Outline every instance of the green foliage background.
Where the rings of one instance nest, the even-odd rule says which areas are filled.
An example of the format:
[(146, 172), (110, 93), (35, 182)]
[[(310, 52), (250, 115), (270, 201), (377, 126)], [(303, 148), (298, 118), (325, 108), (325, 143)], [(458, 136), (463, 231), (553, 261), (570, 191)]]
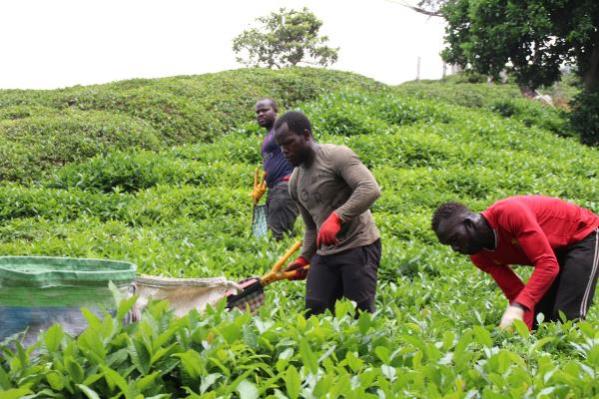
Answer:
[(569, 65), (579, 80), (581, 91), (576, 97), (571, 111), (571, 127), (580, 136), (583, 143), (594, 145), (598, 143), (599, 132), (596, 118), (599, 86), (599, 70), (597, 66), (599, 58), (599, 3), (593, 0), (535, 0), (523, 1), (501, 0), (457, 0), (433, 2), (425, 1), (419, 3), (427, 8), (434, 4), (447, 23), (444, 40), (447, 45), (441, 54), (445, 62), (457, 64), (474, 72), (498, 78), (502, 71), (507, 71), (524, 91), (554, 84), (562, 78), (564, 65)]
[[(503, 196), (531, 193), (562, 197), (599, 212), (598, 151), (556, 134), (562, 116), (537, 104), (520, 102), (513, 95), (515, 88), (470, 84), (419, 83), (390, 88), (356, 75), (317, 69), (264, 70), (249, 69), (201, 76), (125, 82), (53, 91), (0, 91), (0, 151), (11, 158), (2, 157), (0, 195), (0, 253), (15, 255), (51, 255), (124, 259), (136, 263), (142, 273), (190, 277), (226, 276), (234, 280), (262, 274), (297, 237), (278, 243), (250, 238), (251, 203), (249, 196), (254, 168), (258, 165), (262, 134), (252, 121), (252, 107), (257, 97), (272, 96), (286, 108), (301, 108), (312, 120), (317, 140), (350, 145), (374, 173), (384, 193), (372, 210), (383, 237), (383, 257), (379, 273), (378, 313), (354, 319), (352, 303), (340, 302), (335, 313), (307, 320), (303, 316), (303, 282), (283, 282), (267, 287), (267, 302), (256, 316), (223, 310), (222, 305), (203, 314), (174, 319), (161, 303), (152, 306), (141, 323), (123, 326), (118, 321), (131, 303), (122, 302), (119, 314), (101, 321), (88, 314), (90, 328), (77, 339), (66, 337), (57, 326), (46, 333), (35, 349), (0, 345), (0, 397), (89, 398), (101, 397), (278, 398), (318, 397), (339, 398), (557, 398), (599, 396), (599, 312), (594, 305), (586, 322), (545, 325), (532, 336), (520, 323), (512, 335), (495, 330), (506, 303), (492, 281), (459, 256), (437, 243), (429, 227), (432, 211), (442, 201), (459, 200), (479, 211)], [(530, 268), (517, 268), (525, 277)]]
[(339, 49), (327, 46), (328, 37), (319, 33), (323, 23), (312, 11), (305, 7), (299, 10), (281, 8), (255, 20), (260, 24), (244, 31), (233, 39), (232, 48), (236, 55), (236, 60), (248, 67), (256, 67), (279, 68), (306, 65), (328, 66), (337, 62)]

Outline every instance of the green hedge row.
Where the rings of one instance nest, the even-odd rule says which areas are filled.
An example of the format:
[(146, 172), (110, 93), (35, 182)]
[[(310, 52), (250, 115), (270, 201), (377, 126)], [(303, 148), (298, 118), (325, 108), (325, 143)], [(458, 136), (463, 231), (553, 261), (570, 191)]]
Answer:
[(511, 84), (495, 85), (497, 84), (453, 82), (426, 81), (424, 82), (409, 82), (396, 87), (395, 90), (400, 94), (421, 99), (430, 99), (472, 108), (481, 108), (490, 110), (502, 116), (519, 120), (527, 126), (534, 126), (552, 131), (561, 136), (575, 136), (569, 123), (567, 114), (564, 110), (548, 106), (539, 102), (523, 98), (517, 86)]
[(343, 87), (358, 90), (375, 90), (382, 88), (380, 84), (351, 73), (305, 68), (292, 68), (281, 71), (249, 69), (196, 76), (185, 76), (152, 80), (138, 79), (102, 85), (75, 87), (57, 90), (0, 90), (0, 180), (23, 181), (36, 181), (43, 174), (65, 164), (78, 161), (117, 149), (149, 149), (154, 150), (176, 144), (213, 141), (254, 117), (253, 107), (257, 99), (267, 96), (279, 101), (283, 109)]

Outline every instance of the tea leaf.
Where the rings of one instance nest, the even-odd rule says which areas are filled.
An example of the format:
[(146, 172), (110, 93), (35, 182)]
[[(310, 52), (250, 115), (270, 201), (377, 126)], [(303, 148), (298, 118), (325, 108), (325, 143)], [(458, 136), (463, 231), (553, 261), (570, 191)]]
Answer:
[(88, 399), (100, 399), (100, 396), (93, 390), (87, 386), (80, 384), (75, 385), (85, 394)]
[(298, 399), (301, 387), (301, 382), (299, 374), (297, 370), (294, 366), (290, 366), (287, 370), (285, 377), (285, 381), (287, 394), (290, 399)]
[(239, 392), (240, 398), (241, 399), (256, 399), (259, 397), (258, 390), (257, 390), (255, 385), (251, 383), (246, 380), (242, 380), (239, 384), (237, 388), (237, 392)]

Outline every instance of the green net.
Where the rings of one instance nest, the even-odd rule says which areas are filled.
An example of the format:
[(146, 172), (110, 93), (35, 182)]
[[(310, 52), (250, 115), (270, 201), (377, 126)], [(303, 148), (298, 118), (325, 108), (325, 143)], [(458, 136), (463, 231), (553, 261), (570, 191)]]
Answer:
[(115, 306), (114, 297), (108, 285), (112, 282), (123, 295), (129, 292), (135, 279), (136, 269), (135, 265), (127, 262), (105, 260), (51, 257), (30, 257), (6, 256), (0, 258), (0, 342), (11, 337), (18, 336), (22, 343), (27, 346), (35, 342), (39, 333), (56, 323), (61, 324), (64, 331), (72, 335), (77, 335), (86, 328), (87, 323), (80, 309), (84, 307), (99, 316), (106, 311), (112, 311)]
[(93, 259), (64, 258), (56, 257), (30, 257), (6, 256), (0, 258), (0, 306), (81, 306), (102, 303), (113, 298), (108, 289), (109, 281), (121, 288), (130, 285), (135, 279), (136, 269), (135, 265), (127, 262)]
[(252, 220), (252, 232), (253, 236), (258, 238), (267, 235), (267, 209), (266, 205), (258, 205), (254, 206)]

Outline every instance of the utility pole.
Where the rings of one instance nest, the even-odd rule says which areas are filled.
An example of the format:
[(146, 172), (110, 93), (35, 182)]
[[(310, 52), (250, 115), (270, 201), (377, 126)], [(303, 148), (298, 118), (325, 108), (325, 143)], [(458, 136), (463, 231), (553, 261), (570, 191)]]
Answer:
[(421, 62), (421, 58), (419, 55), (417, 58), (417, 68), (416, 81), (419, 81), (420, 79), (420, 72)]

